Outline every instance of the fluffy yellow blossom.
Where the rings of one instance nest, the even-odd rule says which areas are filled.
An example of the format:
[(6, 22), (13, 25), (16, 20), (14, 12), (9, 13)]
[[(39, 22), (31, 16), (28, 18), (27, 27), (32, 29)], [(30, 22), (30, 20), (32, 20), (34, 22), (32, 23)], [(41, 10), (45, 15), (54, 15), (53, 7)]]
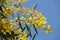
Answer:
[[(31, 26), (34, 26), (34, 28), (37, 35), (37, 29), (40, 28), (42, 29), (42, 31), (45, 31), (48, 34), (48, 33), (51, 33), (53, 31), (51, 30), (51, 26), (49, 24), (48, 27), (46, 25), (47, 24), (47, 18), (44, 17), (43, 13), (39, 12), (37, 10), (34, 9), (25, 8), (25, 7), (23, 7), (23, 4), (29, 0), (17, 0), (15, 1), (15, 0), (0, 0), (0, 6), (1, 6), (1, 9), (0, 10), (2, 10), (2, 11), (0, 11), (0, 33), (1, 34), (0, 37), (3, 37), (4, 40), (30, 40), (27, 38), (30, 36), (32, 37), (31, 33), (32, 34), (30, 28), (31, 28)], [(10, 20), (11, 18), (10, 17), (13, 17), (13, 20)], [(27, 29), (27, 31), (24, 30)], [(3, 3), (6, 3), (6, 4)], [(26, 25), (24, 26), (24, 25)], [(34, 35), (35, 36), (35, 34)], [(6, 5), (7, 4), (7, 5)], [(3, 5), (3, 6), (2, 5)], [(17, 17), (16, 17), (17, 16)], [(33, 37), (34, 38), (34, 37)]]
[(27, 36), (27, 33), (26, 32), (22, 32), (23, 37), (24, 36)]
[(18, 0), (20, 3), (20, 5), (23, 5), (24, 3), (28, 1), (29, 0)]
[(6, 35), (6, 32), (3, 32), (4, 35)]
[(26, 32), (22, 32), (22, 37), (18, 37), (20, 38), (17, 40), (28, 40), (27, 35), (27, 33)]
[(15, 18), (15, 20), (18, 20), (18, 18)]
[(31, 16), (28, 20), (28, 22), (34, 21), (33, 20), (33, 18)]
[(10, 20), (10, 23), (14, 22), (12, 21), (14, 20)]
[(40, 18), (38, 17), (34, 17), (33, 20), (38, 20)]
[(21, 29), (20, 28), (16, 30), (15, 33), (16, 34), (21, 34)]
[(50, 27), (52, 26), (48, 25), (48, 29), (52, 28)]
[(45, 25), (47, 22), (48, 21), (40, 21), (40, 24)]
[(3, 33), (4, 31), (2, 28), (1, 32)]
[[(15, 30), (14, 29), (14, 24), (13, 26), (10, 22), (9, 24), (6, 19), (2, 19), (1, 22), (0, 26), (2, 26), (1, 32), (5, 35), (8, 31), (9, 34), (11, 34), (11, 31)], [(13, 29), (14, 30), (12, 30), (12, 29)]]
[(24, 20), (25, 22), (26, 19), (23, 15), (20, 19), (20, 20)]
[(5, 29), (7, 30), (5, 31), (9, 33), (11, 31), (9, 29)]
[(2, 23), (5, 24), (7, 22), (6, 19), (2, 19)]
[[(3, 12), (1, 13), (7, 18), (11, 18), (10, 17), (12, 14), (10, 9), (8, 8), (2, 8)], [(3, 14), (3, 13), (4, 13), (5, 14)]]
[(29, 16), (28, 12), (26, 15)]
[(43, 30), (47, 28), (46, 27), (45, 25), (43, 26), (42, 27)]
[(17, 40), (28, 40), (28, 38), (26, 37), (21, 37)]
[(49, 24), (48, 27), (46, 31), (47, 35), (48, 34), (52, 32), (51, 27)]

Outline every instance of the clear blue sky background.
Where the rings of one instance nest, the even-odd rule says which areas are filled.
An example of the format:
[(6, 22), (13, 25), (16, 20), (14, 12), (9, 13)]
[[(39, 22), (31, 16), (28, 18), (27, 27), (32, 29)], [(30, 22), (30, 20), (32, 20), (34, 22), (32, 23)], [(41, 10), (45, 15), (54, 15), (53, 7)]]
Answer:
[(40, 11), (44, 13), (45, 17), (47, 17), (48, 24), (49, 24), (53, 27), (51, 28), (56, 28), (54, 31), (54, 33), (48, 35), (44, 34), (42, 34), (40, 29), (38, 29), (39, 34), (37, 35), (39, 36), (36, 36), (35, 40), (60, 40), (60, 25), (59, 27), (60, 23), (60, 0), (30, 0), (26, 3), (25, 4), (24, 6), (30, 8), (32, 8), (33, 4), (35, 4), (36, 2), (37, 6), (36, 10)]

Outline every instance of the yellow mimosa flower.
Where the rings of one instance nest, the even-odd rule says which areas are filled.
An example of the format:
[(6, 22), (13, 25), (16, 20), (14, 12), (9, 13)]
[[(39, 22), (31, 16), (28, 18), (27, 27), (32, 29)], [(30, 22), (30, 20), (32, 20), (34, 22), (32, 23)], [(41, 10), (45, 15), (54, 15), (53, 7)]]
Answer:
[(16, 30), (15, 33), (16, 34), (21, 34), (21, 28), (20, 28)]
[(9, 29), (5, 29), (7, 30), (5, 31), (9, 33), (11, 31)]
[(33, 18), (31, 16), (28, 20), (29, 22), (33, 21)]
[(10, 24), (11, 23), (14, 21), (10, 20)]
[(4, 33), (4, 30), (2, 28), (1, 32)]
[(43, 27), (42, 25), (42, 29), (46, 29), (46, 28), (45, 24)]
[(51, 27), (49, 24), (48, 27), (46, 31), (47, 35), (48, 34), (52, 32)]
[(3, 32), (4, 35), (6, 35), (6, 32)]
[(18, 20), (18, 18), (15, 18), (15, 20)]

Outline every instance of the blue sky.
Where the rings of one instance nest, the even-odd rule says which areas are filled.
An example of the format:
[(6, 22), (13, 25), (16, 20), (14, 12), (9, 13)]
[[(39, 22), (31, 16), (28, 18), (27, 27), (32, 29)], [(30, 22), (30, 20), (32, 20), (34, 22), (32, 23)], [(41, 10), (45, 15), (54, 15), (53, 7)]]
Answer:
[(52, 28), (55, 28), (54, 33), (48, 35), (44, 34), (42, 34), (40, 29), (38, 29), (39, 34), (37, 35), (39, 36), (36, 36), (35, 40), (60, 40), (60, 0), (29, 0), (28, 2), (24, 4), (25, 7), (32, 8), (33, 5), (36, 4), (37, 4), (37, 6), (36, 10), (43, 12), (45, 17), (47, 18), (48, 24), (50, 24)]

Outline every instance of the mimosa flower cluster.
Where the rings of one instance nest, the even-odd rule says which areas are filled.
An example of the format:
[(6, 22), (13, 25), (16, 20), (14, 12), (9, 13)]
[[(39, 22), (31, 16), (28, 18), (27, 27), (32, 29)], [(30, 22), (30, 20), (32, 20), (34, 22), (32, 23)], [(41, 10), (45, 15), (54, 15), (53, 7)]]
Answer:
[[(34, 7), (33, 9), (30, 9), (23, 6), (28, 0), (0, 0), (0, 38), (1, 40), (29, 40), (29, 36), (32, 38), (32, 40), (34, 40), (34, 38), (35, 38), (36, 34), (38, 34), (38, 32), (37, 32), (38, 30), (37, 29), (39, 28), (42, 29), (42, 32), (44, 32), (48, 34), (48, 33), (51, 33), (53, 31), (51, 30), (51, 26), (50, 25), (46, 25), (47, 24), (47, 18), (46, 17), (45, 18), (42, 12), (38, 12)], [(30, 28), (33, 26), (35, 31), (34, 35), (32, 36), (31, 29)], [(27, 29), (27, 31), (24, 30)], [(24, 27), (23, 25), (25, 25)], [(16, 17), (16, 16), (18, 16)], [(12, 17), (12, 19), (11, 18)], [(12, 19), (14, 19), (12, 20)]]

